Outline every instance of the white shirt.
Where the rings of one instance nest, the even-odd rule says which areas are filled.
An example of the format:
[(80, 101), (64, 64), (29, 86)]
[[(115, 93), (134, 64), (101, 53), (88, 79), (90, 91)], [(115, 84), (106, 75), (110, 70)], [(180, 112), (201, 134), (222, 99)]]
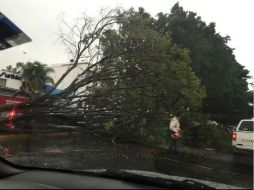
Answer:
[(173, 117), (170, 122), (169, 127), (170, 130), (174, 132), (176, 132), (180, 131), (180, 125), (179, 121), (177, 117)]

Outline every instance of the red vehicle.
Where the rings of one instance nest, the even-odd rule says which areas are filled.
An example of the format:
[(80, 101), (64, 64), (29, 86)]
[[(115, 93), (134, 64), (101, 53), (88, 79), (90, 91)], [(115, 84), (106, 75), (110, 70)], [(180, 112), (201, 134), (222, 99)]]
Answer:
[[(7, 128), (14, 128), (15, 126), (13, 124), (13, 120), (16, 116), (21, 115), (24, 113), (24, 109), (18, 109), (14, 108), (14, 109), (7, 111), (0, 112), (0, 118), (3, 119), (7, 119), (7, 122), (5, 122), (4, 127)], [(26, 102), (30, 101), (28, 100), (30, 99), (23, 97), (16, 97), (0, 95), (0, 105), (7, 104), (16, 104)]]

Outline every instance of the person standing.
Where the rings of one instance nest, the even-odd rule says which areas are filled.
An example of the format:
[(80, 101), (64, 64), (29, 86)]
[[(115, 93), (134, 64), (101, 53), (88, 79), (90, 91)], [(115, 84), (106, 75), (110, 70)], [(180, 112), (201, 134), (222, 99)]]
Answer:
[(173, 153), (177, 155), (178, 153), (178, 141), (180, 137), (180, 125), (179, 118), (180, 117), (174, 116), (171, 120), (169, 124), (169, 151), (170, 149), (171, 153)]

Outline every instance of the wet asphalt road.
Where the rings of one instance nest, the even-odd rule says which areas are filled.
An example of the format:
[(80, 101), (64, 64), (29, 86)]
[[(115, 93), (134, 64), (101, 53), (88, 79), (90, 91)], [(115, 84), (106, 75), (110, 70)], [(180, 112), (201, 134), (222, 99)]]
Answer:
[(177, 157), (169, 154), (166, 150), (158, 149), (142, 145), (126, 144), (115, 144), (97, 139), (88, 135), (80, 135), (79, 133), (70, 135), (67, 133), (56, 133), (58, 134), (46, 135), (34, 135), (30, 138), (21, 138), (14, 140), (1, 142), (2, 145), (10, 148), (10, 153), (7, 158), (7, 160), (19, 165), (47, 168), (65, 169), (72, 170), (103, 169), (108, 168), (131, 169), (159, 172), (172, 175), (196, 178), (218, 182), (241, 187), (249, 188), (253, 188), (253, 168), (247, 165), (236, 165), (230, 162), (221, 162), (216, 161), (212, 162), (204, 159), (199, 160), (196, 158), (192, 158), (181, 154)]

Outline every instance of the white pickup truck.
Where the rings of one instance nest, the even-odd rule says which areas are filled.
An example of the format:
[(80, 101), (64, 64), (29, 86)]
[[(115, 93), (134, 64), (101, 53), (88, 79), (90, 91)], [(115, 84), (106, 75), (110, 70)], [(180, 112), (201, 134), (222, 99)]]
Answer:
[(253, 152), (254, 148), (253, 144), (254, 136), (253, 130), (254, 126), (254, 119), (243, 119), (245, 120), (241, 120), (236, 128), (233, 132), (232, 135), (232, 141), (234, 157), (234, 161), (239, 161), (239, 156), (250, 156), (253, 160)]

